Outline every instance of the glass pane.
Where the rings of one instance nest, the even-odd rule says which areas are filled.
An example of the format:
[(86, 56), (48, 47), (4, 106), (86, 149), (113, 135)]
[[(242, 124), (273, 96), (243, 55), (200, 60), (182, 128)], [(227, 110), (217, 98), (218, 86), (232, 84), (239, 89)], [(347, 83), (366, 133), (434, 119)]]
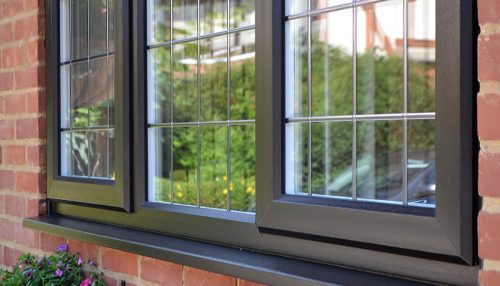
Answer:
[(108, 2), (108, 50), (109, 52), (113, 52), (115, 50), (114, 45), (114, 14), (115, 12), (114, 5), (115, 0), (107, 0)]
[(353, 72), (353, 32), (352, 25), (353, 17), (352, 8), (320, 15), (313, 17), (312, 22), (312, 49), (311, 53), (312, 77), (312, 116), (340, 115), (347, 115), (352, 114)]
[(172, 136), (173, 128), (153, 128), (148, 131), (149, 136), (148, 145), (149, 189), (149, 201), (156, 202), (172, 202), (172, 194), (171, 190), (173, 182), (172, 179)]
[(197, 45), (194, 41), (190, 43), (180, 44), (173, 46), (174, 52), (173, 81), (173, 93), (174, 109), (173, 120), (176, 122), (193, 122), (197, 121), (198, 94), (197, 67), (198, 63), (197, 56)]
[(246, 26), (250, 26), (255, 24), (255, 0), (230, 0), (230, 22), (231, 28), (237, 28)]
[(403, 170), (402, 164), (403, 134), (403, 121), (372, 121), (368, 122), (357, 122), (357, 197), (361, 198), (394, 201), (402, 202), (403, 198), (402, 188)]
[(317, 195), (338, 196), (343, 196), (352, 197), (352, 122), (327, 122), (325, 123), (312, 123), (311, 136), (312, 140), (311, 149), (311, 179), (312, 193)]
[(286, 125), (285, 130), (285, 158), (286, 162), (285, 171), (285, 190), (287, 194), (308, 194), (308, 123), (291, 123)]
[(108, 123), (111, 127), (114, 123), (114, 92), (115, 94), (114, 87), (115, 89), (114, 82), (114, 56), (109, 56), (108, 59), (107, 64), (107, 68), (108, 90), (108, 108), (109, 108), (108, 113), (108, 117), (109, 123)]
[(200, 1), (200, 35), (202, 35), (222, 31), (227, 29), (227, 8), (228, 10), (227, 1), (229, 0), (207, 0), (203, 1)]
[(408, 202), (411, 203), (435, 204), (436, 182), (435, 157), (435, 120), (409, 120), (408, 125)]
[(109, 154), (109, 131), (100, 130), (98, 131), (88, 131), (90, 166), (89, 167), (89, 177), (107, 178), (109, 169), (108, 164)]
[(88, 176), (89, 172), (89, 163), (90, 163), (87, 133), (86, 131), (80, 131), (76, 132), (71, 132), (71, 145), (69, 149), (70, 163), (70, 169), (69, 174), (73, 176)]
[(403, 0), (394, 0), (367, 4), (358, 8), (357, 37), (357, 110), (358, 114), (392, 113), (399, 113), (403, 111), (403, 47), (397, 43), (403, 40)]
[(60, 87), (61, 85), (60, 92), (60, 112), (61, 128), (69, 128), (71, 125), (71, 109), (70, 104), (71, 100), (70, 87), (71, 82), (70, 81), (70, 65), (65, 65), (60, 68), (61, 73), (60, 80)]
[(173, 0), (173, 39), (179, 39), (197, 36), (197, 17), (198, 11), (197, 4), (198, 0)]
[(174, 188), (173, 186), (174, 198), (174, 203), (193, 205), (197, 205), (198, 192), (197, 185), (198, 175), (197, 171), (198, 153), (197, 148), (198, 128), (194, 127), (181, 127), (173, 129), (173, 164), (172, 166), (173, 170)]
[(109, 155), (108, 164), (108, 172), (109, 178), (114, 180), (116, 176), (115, 171), (115, 160), (114, 151), (115, 133), (114, 129), (110, 129), (109, 132), (109, 141), (108, 146), (109, 150), (108, 155)]
[(107, 0), (89, 0), (90, 7), (89, 16), (89, 55), (92, 56), (98, 55), (105, 54), (107, 50), (107, 36), (108, 31), (107, 22)]
[(408, 61), (409, 74), (408, 83), (408, 112), (435, 112), (435, 90), (436, 68), (435, 64), (436, 42), (436, 2), (429, 0), (417, 0), (408, 3)]
[(89, 68), (88, 79), (89, 87), (88, 91), (90, 115), (89, 120), (90, 126), (106, 126), (108, 123), (108, 85), (109, 81), (108, 76), (108, 71), (107, 67), (108, 61), (107, 57), (101, 57), (97, 59), (89, 61)]
[(60, 3), (60, 61), (65, 62), (70, 60), (70, 44), (71, 40), (70, 27), (69, 22), (70, 24), (70, 0), (61, 0)]
[(220, 37), (209, 38), (200, 41), (200, 55), (201, 63), (200, 70), (201, 88), (200, 92), (201, 98), (201, 121), (208, 121), (227, 120), (227, 36), (222, 36)]
[(230, 68), (231, 74), (230, 78), (231, 82), (231, 93), (230, 97), (231, 119), (255, 119), (255, 30), (243, 31), (245, 32), (235, 33), (230, 35), (231, 51), (231, 59)]
[(149, 0), (148, 3), (148, 34), (148, 43), (151, 44), (163, 42), (167, 42), (171, 40), (171, 9), (171, 0)]
[(286, 117), (304, 116), (308, 116), (308, 45), (307, 18), (301, 18), (301, 19), (286, 21), (285, 42), (285, 75), (286, 81), (285, 85), (286, 101)]
[[(311, 0), (311, 6), (313, 10), (315, 9), (319, 9), (345, 4), (349, 4), (357, 0)], [(352, 10), (349, 11), (352, 13)]]
[(61, 175), (64, 176), (71, 176), (72, 171), (71, 166), (72, 166), (71, 162), (72, 158), (71, 152), (72, 154), (72, 148), (71, 144), (72, 140), (72, 133), (70, 132), (62, 132), (61, 135), (61, 143), (60, 141), (61, 149)]
[(88, 104), (88, 91), (89, 87), (88, 78), (88, 65), (87, 61), (82, 63), (72, 64), (70, 68), (71, 92), (71, 103), (72, 127), (84, 127), (88, 126), (88, 117), (89, 113)]
[(231, 135), (230, 160), (230, 182), (229, 187), (231, 196), (230, 199), (230, 204), (231, 210), (251, 212), (255, 212), (255, 157), (256, 153), (255, 144), (255, 125), (248, 125), (246, 126), (232, 126), (230, 131)]
[(88, 1), (74, 0), (70, 0), (71, 2), (70, 6), (71, 12), (70, 18), (71, 20), (71, 59), (77, 59), (84, 58), (88, 56), (88, 12)]
[(171, 51), (170, 47), (152, 49), (148, 51), (148, 98), (148, 121), (151, 123), (165, 123), (171, 121), (171, 74), (170, 70), (171, 64)]
[(304, 0), (285, 0), (285, 14), (288, 15), (300, 13), (305, 12), (308, 10), (308, 1)]
[(227, 196), (228, 192), (227, 173), (227, 126), (204, 126), (200, 128), (200, 142), (201, 146), (200, 165), (200, 205), (205, 207), (220, 208), (227, 209)]

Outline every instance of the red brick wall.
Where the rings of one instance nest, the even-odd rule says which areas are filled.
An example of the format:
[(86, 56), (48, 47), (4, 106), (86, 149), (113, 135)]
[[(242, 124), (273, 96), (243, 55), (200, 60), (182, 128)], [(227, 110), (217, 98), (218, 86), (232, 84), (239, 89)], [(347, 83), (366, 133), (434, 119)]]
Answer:
[[(0, 0), (0, 267), (12, 266), (20, 252), (30, 252), (38, 255), (49, 253), (62, 243), (68, 243), (71, 251), (79, 252), (94, 259), (105, 274), (111, 286), (124, 279), (129, 285), (255, 285), (250, 282), (239, 279), (110, 249), (29, 230), (22, 227), (22, 217), (41, 215), (45, 210), (46, 134), (45, 114), (44, 23), (43, 0)], [(483, 285), (500, 285), (500, 0), (478, 0), (479, 18), (482, 33), (479, 39), (478, 53), (479, 77), (481, 88), (478, 98), (478, 127), (481, 144), (479, 167), (479, 192), (484, 200), (478, 223), (479, 254), (483, 264), (479, 282)]]
[(478, 9), (481, 34), (478, 43), (478, 74), (481, 85), (481, 89), (478, 95), (478, 129), (481, 146), (479, 162), (479, 192), (484, 201), (478, 220), (478, 233), (479, 255), (483, 263), (483, 268), (480, 274), (480, 285), (500, 285), (500, 1), (484, 0), (478, 0)]

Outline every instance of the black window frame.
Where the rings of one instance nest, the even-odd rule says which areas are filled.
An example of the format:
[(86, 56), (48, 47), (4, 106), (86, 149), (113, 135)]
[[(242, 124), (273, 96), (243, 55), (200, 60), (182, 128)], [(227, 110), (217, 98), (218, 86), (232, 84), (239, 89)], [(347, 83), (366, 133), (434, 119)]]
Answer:
[[(115, 225), (269, 253), (276, 253), (287, 256), (425, 280), (449, 283), (463, 280), (472, 281), (477, 277), (477, 243), (475, 239), (475, 219), (477, 211), (477, 162), (478, 144), (475, 122), (475, 90), (477, 86), (475, 60), (475, 41), (477, 30), (475, 0), (450, 1), (437, 0), (438, 69), (455, 71), (448, 73), (437, 73), (437, 142), (438, 169), (449, 173), (438, 172), (438, 184), (443, 185), (438, 193), (438, 204), (435, 217), (431, 215), (404, 214), (405, 209), (395, 207), (373, 210), (371, 204), (358, 204), (338, 205), (336, 200), (314, 199), (283, 195), (283, 89), (284, 0), (262, 1), (256, 0), (256, 152), (256, 214), (250, 214), (147, 202), (146, 65), (146, 1), (116, 0), (119, 17), (115, 17), (117, 51), (115, 58), (116, 130), (117, 134), (116, 153), (121, 171), (117, 169), (117, 179), (114, 185), (96, 184), (92, 181), (58, 177), (59, 144), (58, 133), (59, 128), (58, 23), (58, 1), (46, 0), (47, 27), (47, 93), (48, 198), (51, 213), (74, 218)], [(414, 273), (415, 264), (420, 269), (421, 273)], [(327, 217), (340, 218), (335, 221)]]

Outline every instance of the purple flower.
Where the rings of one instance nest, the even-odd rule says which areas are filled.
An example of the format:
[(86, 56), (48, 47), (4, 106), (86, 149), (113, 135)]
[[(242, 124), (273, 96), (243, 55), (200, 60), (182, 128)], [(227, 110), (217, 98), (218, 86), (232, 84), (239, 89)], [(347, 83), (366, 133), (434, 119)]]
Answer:
[(91, 266), (95, 263), (93, 261), (89, 259), (88, 261), (88, 265)]
[(80, 256), (77, 261), (77, 265), (80, 266), (82, 263), (82, 259)]
[(63, 275), (63, 271), (59, 269), (57, 269), (55, 273), (55, 274), (57, 277), (61, 277)]
[(68, 246), (67, 244), (63, 244), (58, 246), (58, 251), (65, 252), (69, 251), (68, 250)]

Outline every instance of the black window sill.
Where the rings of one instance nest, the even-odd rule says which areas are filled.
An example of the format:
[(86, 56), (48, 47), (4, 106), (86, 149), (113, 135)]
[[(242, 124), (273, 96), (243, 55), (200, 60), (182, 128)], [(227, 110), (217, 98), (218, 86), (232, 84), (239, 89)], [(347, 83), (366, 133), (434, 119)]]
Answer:
[(256, 252), (220, 245), (197, 241), (105, 224), (70, 218), (54, 214), (25, 219), (23, 223), (25, 227), (65, 237), (155, 258), (209, 271), (259, 282), (271, 285), (411, 285), (431, 285), (425, 283), (351, 269), (285, 257), (267, 253)]

